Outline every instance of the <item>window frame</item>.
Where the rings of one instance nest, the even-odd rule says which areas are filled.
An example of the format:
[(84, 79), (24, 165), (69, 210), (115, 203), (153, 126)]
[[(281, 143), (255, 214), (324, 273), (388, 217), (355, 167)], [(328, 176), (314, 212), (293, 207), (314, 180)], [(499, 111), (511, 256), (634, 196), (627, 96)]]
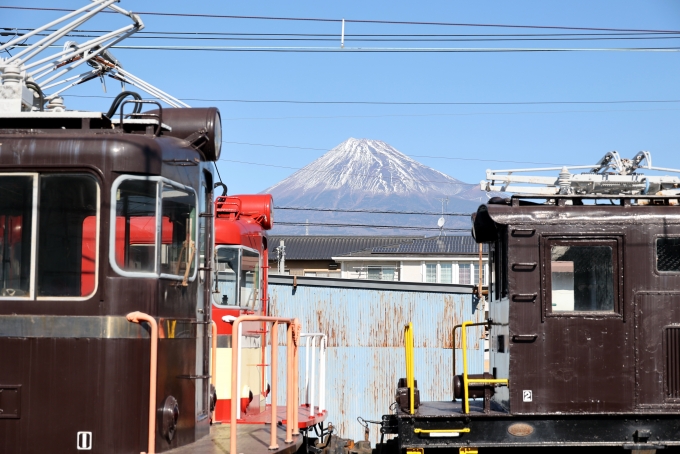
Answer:
[[(115, 179), (111, 187), (109, 246), (109, 262), (113, 270), (118, 274), (125, 277), (142, 278), (158, 278), (183, 282), (184, 276), (160, 272), (160, 267), (162, 239), (162, 185), (166, 184), (180, 190), (186, 191), (193, 196), (194, 200), (197, 220), (192, 237), (196, 248), (198, 249), (198, 231), (199, 204), (197, 192), (191, 187), (183, 185), (164, 177), (156, 176), (140, 176), (125, 174)], [(156, 228), (155, 241), (154, 272), (127, 271), (121, 268), (116, 261), (116, 210), (117, 206), (116, 195), (121, 184), (129, 180), (156, 182), (156, 203), (155, 218)], [(193, 282), (197, 277), (199, 265), (198, 250), (194, 259), (194, 269), (187, 282)]]
[[(14, 177), (28, 176), (32, 177), (32, 205), (31, 214), (32, 218), (31, 235), (31, 251), (30, 255), (31, 265), (29, 277), (29, 292), (28, 296), (21, 297), (11, 296), (0, 296), (0, 301), (36, 301), (37, 256), (38, 234), (37, 228), (39, 223), (38, 218), (39, 190), (39, 179), (40, 173), (36, 172), (20, 172), (16, 173), (6, 172), (0, 173), (0, 178), (5, 176)], [(40, 297), (43, 298), (52, 299), (48, 297)]]
[[(243, 251), (246, 250), (257, 254), (258, 258), (258, 276), (259, 280), (258, 285), (258, 296), (256, 305), (253, 307), (239, 305), (224, 305), (216, 303), (211, 297), (212, 304), (217, 308), (230, 310), (237, 309), (241, 310), (245, 309), (249, 310), (258, 311), (262, 309), (262, 299), (261, 301), (263, 280), (262, 272), (263, 256), (258, 250), (241, 245), (225, 244), (218, 244), (214, 248), (215, 257), (217, 257), (218, 250), (224, 248), (239, 250), (238, 259), (239, 270), (236, 274), (236, 301), (240, 302), (241, 298), (241, 280)], [(217, 258), (215, 258), (215, 278), (218, 279), (219, 271), (217, 268)]]
[[(439, 283), (440, 277), (439, 262), (425, 261), (423, 264), (423, 283)], [(428, 281), (428, 266), (434, 266), (434, 281)]]
[[(93, 298), (99, 290), (99, 280), (101, 233), (101, 181), (94, 173), (79, 169), (75, 169), (65, 172), (0, 172), (0, 177), (32, 176), (32, 205), (31, 214), (32, 218), (31, 235), (31, 265), (29, 279), (29, 295), (24, 297), (0, 296), (0, 301), (85, 301)], [(40, 213), (39, 209), (40, 199), (40, 179), (41, 175), (60, 176), (76, 175), (91, 177), (96, 186), (95, 247), (94, 288), (90, 294), (83, 296), (37, 296), (36, 287), (37, 283), (38, 251), (38, 229)]]
[[(609, 235), (605, 236), (589, 235), (575, 237), (565, 236), (550, 236), (542, 237), (540, 258), (542, 262), (541, 270), (543, 318), (571, 318), (575, 317), (606, 318), (623, 318), (623, 306), (622, 302), (623, 292), (622, 272), (623, 264), (622, 237)], [(610, 246), (612, 251), (612, 271), (613, 309), (609, 311), (552, 311), (552, 279), (551, 254), (553, 245), (566, 246)]]

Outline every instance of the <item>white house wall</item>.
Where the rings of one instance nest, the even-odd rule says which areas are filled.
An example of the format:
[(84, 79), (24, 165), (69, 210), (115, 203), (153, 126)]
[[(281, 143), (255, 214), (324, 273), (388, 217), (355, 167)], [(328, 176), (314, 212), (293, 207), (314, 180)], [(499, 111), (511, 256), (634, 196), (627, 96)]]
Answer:
[(402, 281), (409, 282), (423, 282), (423, 278), (421, 262), (402, 261), (401, 264), (402, 273), (401, 274)]

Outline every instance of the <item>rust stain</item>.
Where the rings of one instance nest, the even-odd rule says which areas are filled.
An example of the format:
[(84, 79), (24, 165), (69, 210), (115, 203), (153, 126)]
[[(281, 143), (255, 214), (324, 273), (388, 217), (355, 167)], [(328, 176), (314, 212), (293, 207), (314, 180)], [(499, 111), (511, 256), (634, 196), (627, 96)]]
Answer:
[[(481, 321), (482, 311), (473, 311), (473, 302), (470, 295), (421, 292), (369, 291), (365, 290), (299, 286), (293, 295), (289, 285), (270, 285), (272, 315), (300, 318), (304, 332), (324, 332), (328, 337), (326, 384), (329, 419), (337, 426), (341, 436), (358, 440), (363, 439), (363, 428), (356, 421), (357, 416), (378, 421), (394, 400), (394, 392), (397, 380), (405, 375), (404, 343), (403, 338), (404, 325), (410, 321), (414, 324), (415, 372), (423, 400), (450, 400), (454, 340), (451, 334), (454, 326), (466, 320)], [(471, 349), (475, 342), (472, 338), (468, 344), (471, 371), (483, 367), (483, 351)], [(376, 443), (379, 438), (378, 427), (371, 427), (371, 440)], [(300, 373), (304, 374), (305, 350), (300, 353)], [(481, 337), (481, 330), (469, 329), (471, 336)], [(456, 333), (456, 347), (460, 346), (460, 333)], [(300, 397), (305, 394), (304, 384), (301, 383)], [(285, 400), (285, 394), (280, 394), (281, 403)], [(282, 355), (286, 352), (281, 348), (278, 355)]]

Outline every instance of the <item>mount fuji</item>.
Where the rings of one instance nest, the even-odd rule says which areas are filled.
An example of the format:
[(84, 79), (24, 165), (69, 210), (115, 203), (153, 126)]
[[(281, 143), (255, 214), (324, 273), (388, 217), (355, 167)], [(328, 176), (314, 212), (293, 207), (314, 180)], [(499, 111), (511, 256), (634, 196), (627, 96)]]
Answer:
[[(350, 138), (292, 175), (262, 192), (271, 193), (277, 206), (356, 210), (431, 212), (441, 212), (443, 198), (449, 198), (445, 212), (471, 213), (489, 197), (477, 185), (467, 184), (416, 161), (384, 142), (376, 140)], [(425, 230), (415, 231), (410, 229), (380, 230), (315, 226), (318, 223), (361, 224), (436, 228), (438, 216), (277, 210), (274, 234), (335, 234), (407, 234), (437, 235), (437, 230)], [(470, 225), (469, 216), (448, 216), (445, 229), (468, 229)], [(309, 222), (309, 227), (277, 225), (281, 222)]]

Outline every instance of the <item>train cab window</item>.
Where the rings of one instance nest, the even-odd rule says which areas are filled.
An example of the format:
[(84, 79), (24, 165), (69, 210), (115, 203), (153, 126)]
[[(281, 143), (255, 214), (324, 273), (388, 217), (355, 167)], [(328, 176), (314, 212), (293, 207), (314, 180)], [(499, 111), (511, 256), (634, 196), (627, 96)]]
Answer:
[(257, 306), (259, 295), (259, 284), (260, 280), (259, 267), (259, 254), (254, 251), (243, 249), (242, 254), (240, 292), (239, 299), (241, 307), (247, 307), (253, 309)]
[(94, 177), (83, 174), (5, 174), (0, 177), (0, 298), (54, 299), (62, 298), (77, 299), (91, 297), (96, 290), (99, 235), (99, 185)]
[(96, 222), (98, 198), (98, 187), (95, 179), (87, 175), (41, 175), (40, 180), (40, 188), (37, 269), (37, 297), (78, 297), (90, 295), (95, 290), (96, 243)]
[(115, 204), (112, 208), (112, 215), (115, 219), (115, 227), (111, 234), (111, 264), (119, 274), (133, 277), (156, 276), (178, 280), (193, 281), (196, 273), (196, 251), (197, 229), (196, 213), (197, 201), (195, 193), (192, 189), (157, 177), (142, 177), (122, 176), (114, 184)]
[(33, 210), (34, 177), (30, 176), (0, 176), (0, 256), (1, 260), (0, 279), (0, 297), (30, 297), (32, 229), (34, 220)]
[(214, 302), (220, 306), (230, 306), (253, 309), (259, 309), (260, 273), (260, 257), (258, 252), (241, 246), (218, 246), (216, 250), (217, 260), (217, 271), (215, 275), (216, 280), (213, 295)]
[(599, 311), (604, 312), (613, 312), (615, 308), (615, 287), (614, 254), (616, 249), (615, 242), (611, 241), (606, 244), (587, 244), (563, 241), (550, 242), (550, 267), (549, 271), (550, 305), (553, 313), (583, 312)]
[(239, 248), (225, 247), (217, 247), (217, 261), (216, 284), (214, 294), (215, 301), (218, 305), (233, 306), (237, 306), (237, 291), (239, 267), (240, 252)]
[(122, 270), (134, 272), (155, 272), (156, 238), (157, 182), (145, 180), (126, 180), (119, 185), (116, 192), (115, 252), (115, 261)]
[[(195, 241), (196, 219), (196, 201), (194, 195), (167, 184), (163, 184), (161, 197), (163, 221), (161, 227), (161, 235), (163, 239), (161, 246), (161, 273), (171, 275), (188, 276), (193, 273), (196, 261), (196, 246)], [(166, 239), (170, 240), (166, 244)]]
[(680, 237), (659, 237), (656, 241), (656, 265), (657, 271), (664, 272), (680, 272)]

